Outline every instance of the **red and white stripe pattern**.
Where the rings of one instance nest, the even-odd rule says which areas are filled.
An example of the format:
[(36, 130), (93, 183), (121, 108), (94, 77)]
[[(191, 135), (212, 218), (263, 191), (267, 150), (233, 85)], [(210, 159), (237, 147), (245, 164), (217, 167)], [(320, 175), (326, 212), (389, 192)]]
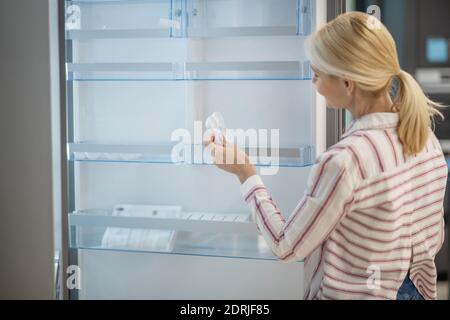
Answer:
[(443, 203), (448, 171), (441, 147), (431, 130), (426, 148), (419, 154), (412, 156), (404, 154), (396, 129), (399, 121), (398, 113), (373, 113), (352, 122), (342, 140), (319, 157), (312, 169), (304, 196), (286, 222), (258, 175), (250, 178), (240, 187), (245, 199), (251, 208), (253, 220), (276, 256), (283, 261), (303, 260), (320, 250), (320, 260), (314, 268), (313, 282), (321, 282), (315, 291), (311, 285), (307, 298), (330, 299), (396, 299), (397, 292), (409, 270), (411, 279), (425, 299), (436, 299), (436, 270), (434, 259), (444, 240)]

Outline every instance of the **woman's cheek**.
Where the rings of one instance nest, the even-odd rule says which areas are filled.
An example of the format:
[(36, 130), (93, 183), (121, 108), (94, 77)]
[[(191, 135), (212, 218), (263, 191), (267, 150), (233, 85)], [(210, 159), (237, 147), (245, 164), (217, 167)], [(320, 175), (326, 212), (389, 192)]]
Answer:
[(330, 98), (330, 95), (329, 90), (327, 90), (326, 86), (322, 85), (324, 84), (319, 80), (316, 85), (316, 91), (327, 100), (331, 99)]
[(323, 87), (320, 80), (315, 80), (317, 81), (313, 82), (314, 85), (316, 90), (319, 94), (323, 96), (324, 95), (323, 92)]

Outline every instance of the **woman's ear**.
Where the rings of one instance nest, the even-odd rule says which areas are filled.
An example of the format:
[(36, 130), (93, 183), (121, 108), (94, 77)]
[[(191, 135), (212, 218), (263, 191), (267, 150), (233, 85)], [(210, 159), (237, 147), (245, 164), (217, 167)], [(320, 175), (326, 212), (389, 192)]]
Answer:
[(355, 82), (352, 80), (347, 79), (343, 79), (344, 85), (346, 91), (348, 96), (352, 96), (354, 92), (355, 88)]

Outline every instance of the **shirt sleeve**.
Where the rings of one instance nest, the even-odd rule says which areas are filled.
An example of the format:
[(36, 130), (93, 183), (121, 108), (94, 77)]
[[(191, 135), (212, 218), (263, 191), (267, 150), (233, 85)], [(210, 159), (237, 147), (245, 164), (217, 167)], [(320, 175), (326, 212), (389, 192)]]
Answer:
[(256, 175), (251, 177), (241, 185), (241, 191), (251, 210), (251, 217), (273, 252), (281, 261), (303, 260), (326, 240), (345, 215), (354, 198), (354, 182), (347, 164), (333, 154), (322, 157), (312, 168), (304, 195), (295, 209), (286, 221), (278, 208), (272, 199), (261, 178)]

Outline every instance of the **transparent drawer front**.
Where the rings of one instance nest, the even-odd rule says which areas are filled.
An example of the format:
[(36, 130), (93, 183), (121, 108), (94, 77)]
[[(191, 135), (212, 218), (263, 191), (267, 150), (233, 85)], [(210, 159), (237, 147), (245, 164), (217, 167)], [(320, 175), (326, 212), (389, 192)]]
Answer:
[(309, 61), (262, 61), (258, 62), (248, 61), (220, 61), (218, 62), (198, 62), (176, 63), (70, 63), (67, 67), (69, 81), (132, 81), (171, 80), (307, 80), (311, 79), (311, 73)]
[(310, 78), (310, 67), (309, 62), (293, 61), (264, 61), (260, 62), (214, 62), (192, 63), (186, 64), (186, 78), (190, 79), (205, 80), (222, 80), (231, 79), (254, 80), (263, 79), (278, 80), (290, 79), (294, 80)]
[(101, 209), (82, 210), (69, 214), (70, 236), (70, 244), (72, 248), (152, 252), (195, 255), (273, 260), (277, 260), (257, 229), (255, 223), (250, 221), (248, 215), (236, 214), (223, 214), (200, 212), (183, 212), (180, 207), (137, 205), (118, 205), (109, 210)]
[(88, 81), (91, 80), (97, 81), (104, 80), (122, 81), (133, 80), (175, 80), (177, 77), (177, 64), (169, 63), (87, 63), (83, 64), (77, 63), (71, 63), (67, 65), (68, 76), (68, 80)]
[(114, 40), (104, 40), (91, 43), (77, 42), (72, 45), (73, 54), (72, 61), (67, 64), (68, 81), (123, 81), (186, 80), (311, 80), (310, 62), (306, 60), (302, 40), (295, 36), (274, 38), (270, 37), (234, 38), (210, 38), (202, 40), (154, 39), (147, 41), (141, 41), (134, 39), (126, 39), (119, 44)]

